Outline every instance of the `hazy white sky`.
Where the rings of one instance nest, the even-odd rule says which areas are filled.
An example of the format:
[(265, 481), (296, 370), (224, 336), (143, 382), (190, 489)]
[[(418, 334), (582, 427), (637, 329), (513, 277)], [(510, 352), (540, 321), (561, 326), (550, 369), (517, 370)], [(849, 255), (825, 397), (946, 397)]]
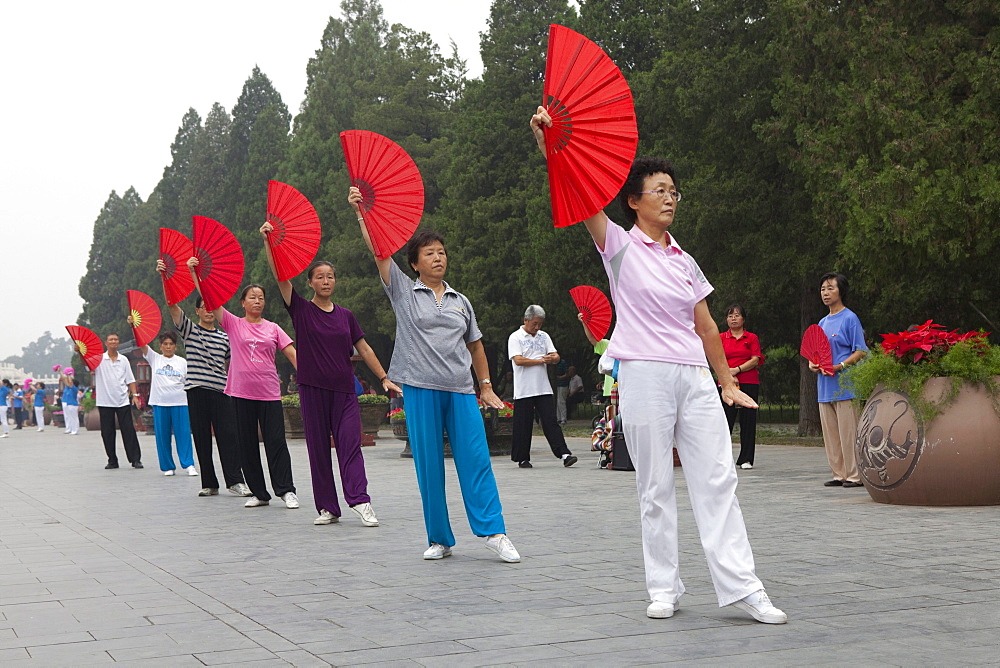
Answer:
[[(93, 222), (112, 189), (120, 195), (133, 185), (145, 201), (170, 159), (169, 148), (185, 111), (192, 106), (204, 117), (216, 100), (230, 112), (255, 63), (268, 75), (294, 115), (303, 98), (307, 60), (314, 54), (330, 15), (340, 16), (339, 0), (244, 1), (182, 0), (166, 3), (57, 0), (53, 2), (18, 2), (5, 7), (0, 40), (6, 83), (0, 110), (0, 193), (5, 211), (0, 230), (0, 359), (21, 353), (21, 348), (47, 331), (65, 337), (64, 325), (75, 323), (82, 305), (77, 286), (85, 270), (92, 238)], [(479, 36), (485, 30), (491, 0), (381, 0), (386, 20), (430, 33), (445, 53), (453, 38), (473, 77), (480, 75)]]

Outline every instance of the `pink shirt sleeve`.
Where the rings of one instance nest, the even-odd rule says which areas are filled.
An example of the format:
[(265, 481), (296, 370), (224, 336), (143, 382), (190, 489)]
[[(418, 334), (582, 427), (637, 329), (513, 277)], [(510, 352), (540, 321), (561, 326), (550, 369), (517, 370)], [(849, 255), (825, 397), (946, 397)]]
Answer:
[(276, 341), (277, 343), (277, 351), (281, 351), (294, 342), (280, 326), (274, 323)]

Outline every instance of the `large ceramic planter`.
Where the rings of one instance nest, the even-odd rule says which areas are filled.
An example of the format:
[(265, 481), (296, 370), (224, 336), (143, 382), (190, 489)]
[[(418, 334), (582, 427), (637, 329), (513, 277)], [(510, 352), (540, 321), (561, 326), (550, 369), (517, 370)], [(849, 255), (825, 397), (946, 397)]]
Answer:
[(390, 418), (390, 425), (392, 429), (394, 437), (401, 441), (408, 442), (408, 435), (405, 418)]
[(383, 403), (360, 403), (360, 409), (362, 428), (362, 446), (367, 446), (374, 445), (377, 438), (378, 431), (385, 417), (388, 407), (388, 402)]
[[(396, 438), (405, 442), (404, 447), (400, 454), (400, 458), (411, 458), (413, 457), (409, 441), (405, 418), (401, 419), (390, 419), (390, 423), (393, 428), (393, 433)], [(447, 433), (443, 433), (444, 458), (452, 458), (452, 453)]]
[(282, 406), (283, 411), (284, 425), (286, 438), (291, 439), (304, 439), (304, 429), (301, 412), (301, 408), (297, 406)]
[(484, 417), (484, 424), (491, 457), (496, 456), (510, 456), (512, 450), (513, 428), (513, 417), (499, 417), (495, 409), (488, 409)]
[(61, 411), (57, 412), (53, 411), (54, 412), (47, 412), (46, 419), (46, 424), (50, 424), (55, 427), (60, 428), (65, 428), (64, 413)]
[(100, 415), (98, 407), (94, 407), (84, 414), (84, 425), (87, 431), (100, 431)]
[[(963, 383), (958, 395), (933, 419), (926, 423), (919, 417), (906, 394), (876, 388), (861, 415), (856, 444), (856, 453), (862, 480), (872, 499), (881, 503), (942, 506), (963, 505), (1000, 505), (1000, 421), (990, 396), (984, 388)], [(925, 401), (938, 402), (951, 390), (951, 378), (933, 378), (926, 383), (922, 394)]]

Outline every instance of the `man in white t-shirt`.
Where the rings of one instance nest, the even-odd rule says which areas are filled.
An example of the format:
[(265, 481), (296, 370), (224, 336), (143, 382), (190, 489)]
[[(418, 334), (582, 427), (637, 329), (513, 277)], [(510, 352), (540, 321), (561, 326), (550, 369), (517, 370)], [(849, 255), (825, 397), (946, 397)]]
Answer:
[(575, 366), (570, 366), (568, 372), (569, 378), (568, 393), (566, 401), (567, 409), (567, 416), (571, 417), (575, 407), (586, 399), (586, 394), (582, 379), (577, 372)]
[(531, 468), (530, 455), (533, 422), (536, 410), (545, 436), (554, 455), (562, 460), (565, 467), (571, 466), (578, 461), (567, 447), (563, 433), (557, 421), (555, 403), (545, 366), (557, 364), (560, 357), (550, 337), (541, 328), (545, 315), (544, 309), (537, 305), (530, 305), (524, 313), (524, 324), (511, 334), (508, 340), (508, 356), (513, 361), (514, 381), (514, 404), (512, 450), (511, 458), (522, 468)]
[[(109, 334), (105, 340), (106, 350), (100, 364), (94, 372), (96, 391), (96, 402), (100, 416), (101, 433), (108, 459), (106, 469), (119, 469), (119, 463), (116, 451), (116, 421), (121, 432), (126, 455), (133, 468), (142, 469), (141, 452), (132, 417), (131, 404), (137, 404), (138, 398), (135, 379), (128, 359), (118, 354), (119, 338), (117, 334)], [(79, 353), (79, 347), (74, 344), (74, 351)]]

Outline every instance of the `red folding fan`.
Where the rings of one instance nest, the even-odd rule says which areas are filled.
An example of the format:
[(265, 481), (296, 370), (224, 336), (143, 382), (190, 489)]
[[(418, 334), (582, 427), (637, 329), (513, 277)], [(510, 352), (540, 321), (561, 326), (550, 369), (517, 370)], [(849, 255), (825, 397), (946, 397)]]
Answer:
[(637, 149), (638, 133), (632, 95), (624, 76), (608, 55), (597, 45), (582, 35), (563, 26), (552, 24), (550, 28), (543, 96), (543, 103), (554, 124), (544, 132), (554, 227), (569, 226), (593, 216), (616, 197), (627, 177)]
[(361, 208), (377, 259), (386, 259), (406, 244), (419, 225), (424, 205), (424, 188), (420, 173), (415, 163), (402, 147), (386, 137), (370, 131), (351, 130), (339, 133), (352, 187), (359, 187), (364, 197)]
[(166, 270), (161, 275), (168, 304), (177, 304), (187, 297), (195, 288), (187, 266), (188, 259), (194, 255), (194, 246), (191, 240), (185, 235), (175, 230), (167, 228), (160, 228), (160, 258), (166, 266)]
[(134, 290), (127, 290), (128, 307), (132, 318), (132, 327), (136, 345), (141, 347), (147, 345), (159, 334), (162, 323), (161, 311), (153, 299), (148, 295), (142, 292)]
[(103, 346), (99, 337), (91, 330), (85, 327), (75, 325), (65, 326), (65, 328), (70, 337), (78, 347), (82, 358), (90, 370), (93, 371), (100, 365), (104, 352)]
[(612, 318), (612, 308), (610, 302), (601, 290), (591, 286), (582, 285), (572, 288), (569, 292), (578, 310), (583, 316), (583, 321), (592, 335), (597, 340), (602, 340), (607, 334)]
[(819, 325), (814, 324), (809, 326), (804, 333), (800, 348), (800, 355), (819, 366), (830, 375), (834, 373), (831, 348), (826, 334)]
[(318, 214), (307, 198), (291, 185), (271, 180), (268, 185), (267, 220), (275, 229), (266, 236), (273, 257), (278, 281), (287, 281), (302, 272), (314, 259), (319, 248), (321, 237), (321, 228)]
[(210, 311), (218, 308), (224, 304), (235, 294), (243, 277), (244, 265), (243, 253), (235, 236), (222, 224), (210, 218), (199, 216), (193, 216), (193, 243), (199, 263), (195, 268), (200, 285), (205, 308)]

